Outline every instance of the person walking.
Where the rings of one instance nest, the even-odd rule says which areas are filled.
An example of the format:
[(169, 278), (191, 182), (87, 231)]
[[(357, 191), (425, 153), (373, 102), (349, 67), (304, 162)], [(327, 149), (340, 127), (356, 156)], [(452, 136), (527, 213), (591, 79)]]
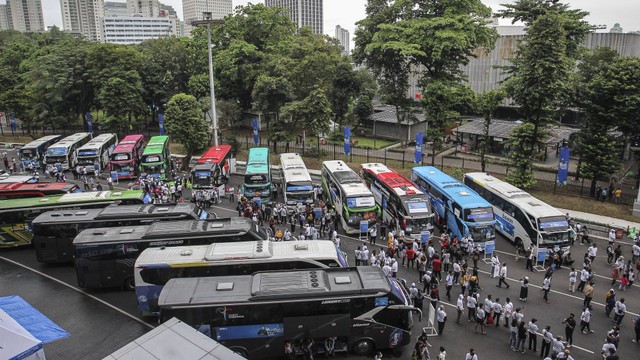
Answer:
[(585, 297), (583, 303), (583, 307), (587, 307), (589, 306), (594, 294), (594, 286), (593, 288), (594, 283), (592, 281), (588, 281), (590, 282), (584, 287), (584, 293)]
[(611, 312), (614, 308), (616, 303), (616, 295), (614, 289), (612, 288), (606, 293), (605, 298), (605, 316), (610, 317)]
[(573, 342), (573, 333), (575, 329), (576, 325), (575, 315), (574, 313), (570, 313), (569, 317), (565, 318), (562, 322), (565, 326), (565, 337), (567, 341), (568, 345), (568, 347), (571, 347)]
[(369, 230), (369, 243), (372, 244), (376, 244), (377, 232), (377, 226), (374, 224)]
[(550, 331), (550, 326), (546, 326), (542, 333), (542, 337), (543, 337), (541, 346), (541, 350), (540, 357), (544, 358), (548, 356), (553, 342), (554, 338), (553, 334)]
[(474, 329), (474, 333), (477, 333), (477, 329), (479, 325), (481, 327), (480, 328), (482, 335), (486, 335), (485, 328), (485, 319), (486, 313), (484, 309), (483, 308), (483, 304), (481, 303), (477, 305), (476, 314), (476, 323)]
[(451, 297), (450, 292), (452, 288), (454, 281), (454, 276), (452, 271), (449, 271), (447, 274), (445, 279), (446, 295), (448, 301), (451, 301)]
[(592, 308), (590, 304), (589, 306), (585, 307), (582, 313), (580, 318), (581, 322), (581, 331), (583, 334), (587, 334), (587, 331), (584, 330), (588, 330), (589, 333), (593, 333), (594, 331), (590, 329), (590, 325), (591, 313)]
[(469, 352), (466, 354), (465, 359), (466, 360), (478, 360), (478, 357), (473, 348), (471, 348)]
[(543, 280), (542, 288), (543, 294), (544, 292), (543, 298), (547, 304), (549, 304), (548, 295), (550, 290), (551, 282), (551, 276), (545, 276), (545, 278)]
[(507, 266), (505, 261), (499, 269), (498, 273), (499, 281), (497, 285), (497, 287), (501, 287), (502, 284), (504, 284), (509, 290), (510, 286), (507, 282), (506, 284), (507, 270)]
[(520, 282), (521, 286), (519, 300), (525, 302), (526, 302), (528, 296), (528, 292), (529, 280), (528, 276), (525, 276), (521, 278)]
[(500, 303), (500, 298), (496, 298), (494, 303), (493, 306), (493, 311), (495, 327), (499, 327), (500, 323), (500, 319), (503, 312), (503, 307)]
[(440, 305), (438, 308), (436, 316), (438, 324), (438, 335), (442, 335), (443, 333), (447, 318), (447, 315), (444, 309), (444, 305)]
[(457, 314), (457, 318), (456, 322), (457, 324), (461, 324), (460, 322), (461, 314), (463, 313), (464, 309), (464, 295), (462, 294), (460, 294), (457, 301), (456, 306)]
[(590, 270), (585, 267), (581, 270), (580, 277), (580, 282), (577, 288), (578, 291), (583, 291), (585, 286), (591, 277), (591, 273)]
[(569, 274), (569, 292), (574, 293), (576, 288), (577, 276), (578, 273), (577, 272), (574, 267), (571, 267)]
[(633, 319), (633, 320), (635, 335), (635, 339), (631, 340), (635, 343), (638, 344), (640, 341), (640, 314)]
[(614, 311), (614, 316), (613, 321), (619, 326), (620, 326), (624, 317), (626, 313), (626, 309), (625, 300), (624, 298), (620, 298), (615, 304)]
[(537, 323), (537, 319), (533, 318), (532, 318), (528, 324), (527, 329), (529, 333), (528, 335), (529, 337), (528, 348), (530, 351), (533, 350), (533, 352), (537, 352), (537, 335), (538, 327), (536, 323)]

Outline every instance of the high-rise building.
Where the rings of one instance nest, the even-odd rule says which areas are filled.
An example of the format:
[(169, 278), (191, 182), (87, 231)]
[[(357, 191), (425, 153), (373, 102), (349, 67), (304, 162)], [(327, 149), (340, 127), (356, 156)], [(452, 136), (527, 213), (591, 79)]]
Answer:
[(128, 10), (126, 2), (105, 1), (104, 6), (105, 17), (127, 16), (131, 15)]
[(7, 30), (12, 29), (10, 18), (9, 5), (7, 4), (0, 4), (0, 31), (3, 30)]
[(175, 36), (175, 29), (177, 26), (170, 17), (146, 17), (139, 15), (134, 16), (114, 17), (104, 17), (104, 41), (108, 43), (129, 44), (134, 44), (142, 42), (146, 40), (164, 37)]
[(297, 24), (298, 28), (305, 26), (310, 26), (312, 30), (315, 34), (323, 34), (323, 0), (265, 0), (265, 5), (272, 7), (282, 7), (287, 9), (290, 19)]
[(335, 32), (335, 37), (343, 48), (342, 55), (344, 56), (348, 56), (350, 52), (350, 34), (348, 30), (343, 28), (342, 29), (340, 25), (336, 25)]
[(203, 20), (203, 13), (210, 12), (213, 19), (221, 19), (232, 13), (232, 0), (183, 0), (183, 14), (185, 25), (185, 35), (190, 37), (192, 28), (191, 22), (197, 20)]
[(94, 41), (103, 41), (104, 31), (103, 29), (105, 12), (104, 7), (104, 0), (61, 0), (61, 5), (64, 31), (80, 35), (89, 40)]
[(40, 0), (7, 0), (7, 3), (0, 5), (0, 30), (5, 29), (13, 29), (22, 32), (40, 32), (45, 31), (44, 21), (42, 9), (42, 5)]
[(155, 17), (159, 16), (160, 9), (158, 0), (127, 0), (127, 7), (129, 14), (134, 15), (140, 14), (144, 17)]

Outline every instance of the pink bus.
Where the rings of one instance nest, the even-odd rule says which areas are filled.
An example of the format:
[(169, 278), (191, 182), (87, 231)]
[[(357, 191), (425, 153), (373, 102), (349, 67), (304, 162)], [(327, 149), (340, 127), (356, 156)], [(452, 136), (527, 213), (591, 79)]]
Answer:
[(144, 140), (143, 135), (136, 134), (126, 136), (117, 146), (112, 153), (110, 157), (110, 168), (112, 172), (116, 172), (119, 179), (130, 179), (138, 177), (139, 160), (143, 150)]

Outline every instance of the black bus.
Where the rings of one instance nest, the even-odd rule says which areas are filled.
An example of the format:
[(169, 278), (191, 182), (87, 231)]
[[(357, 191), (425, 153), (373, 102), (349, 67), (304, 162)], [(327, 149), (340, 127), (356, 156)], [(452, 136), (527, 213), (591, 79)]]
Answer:
[(214, 219), (216, 214), (206, 212), (193, 204), (185, 203), (156, 205), (150, 204), (128, 205), (111, 205), (102, 209), (67, 209), (45, 212), (34, 219), (31, 225), (33, 236), (32, 243), (35, 248), (37, 261), (44, 263), (56, 263), (73, 262), (73, 240), (81, 231), (90, 228), (129, 226), (149, 224), (156, 221)]
[(249, 218), (226, 218), (210, 220), (188, 220), (156, 222), (150, 225), (87, 229), (79, 233), (73, 241), (75, 258), (75, 263), (78, 285), (84, 288), (103, 288), (123, 286), (127, 290), (135, 291), (134, 270), (135, 260), (144, 249), (151, 247), (186, 245), (204, 245), (219, 242), (225, 242), (269, 240), (270, 235), (266, 229), (253, 223)]
[(414, 311), (421, 316), (421, 311), (409, 304), (406, 286), (399, 280), (387, 277), (378, 267), (359, 267), (259, 272), (252, 275), (171, 279), (164, 287), (159, 297), (160, 321), (176, 317), (211, 337), (225, 346), (249, 359), (284, 357), (285, 343), (299, 344), (310, 339), (320, 345), (317, 350), (322, 351), (322, 346), (328, 338), (335, 342), (335, 352), (351, 351), (359, 355), (369, 354), (375, 349), (398, 349), (412, 342), (411, 331)]

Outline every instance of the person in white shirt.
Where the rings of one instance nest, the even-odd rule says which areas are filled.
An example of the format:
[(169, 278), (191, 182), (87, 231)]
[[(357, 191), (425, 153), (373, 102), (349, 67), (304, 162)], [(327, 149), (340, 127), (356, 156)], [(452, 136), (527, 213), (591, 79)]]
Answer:
[(639, 257), (640, 259), (640, 245), (638, 245), (637, 243), (632, 246), (632, 262), (634, 265), (636, 261)]
[(592, 264), (593, 264), (594, 261), (597, 255), (597, 245), (594, 243), (588, 248), (587, 252)]
[(484, 303), (484, 309), (486, 314), (486, 318), (487, 318), (492, 314), (493, 308), (493, 304), (492, 297), (490, 294), (485, 298)]
[(544, 292), (543, 299), (547, 302), (545, 303), (549, 303), (548, 296), (550, 289), (551, 280), (551, 276), (545, 276), (545, 277), (543, 280), (542, 288), (543, 294)]
[(462, 294), (460, 294), (457, 301), (456, 305), (457, 313), (457, 318), (456, 322), (457, 324), (461, 324), (460, 322), (460, 318), (462, 313), (464, 310), (464, 295)]
[(509, 327), (510, 325), (511, 319), (513, 312), (513, 305), (510, 300), (511, 299), (507, 297), (505, 303), (503, 307), (504, 311), (505, 323), (504, 327)]
[(590, 310), (592, 309), (591, 306), (587, 306), (583, 311), (580, 318), (581, 322), (581, 331), (584, 335), (588, 333), (584, 330), (586, 329), (591, 333), (595, 332), (594, 331), (590, 329), (590, 322), (591, 314)]
[(584, 288), (586, 284), (591, 276), (591, 274), (589, 270), (585, 268), (584, 267), (581, 271), (580, 276), (580, 282), (577, 288), (578, 291), (584, 291)]
[(614, 310), (615, 311), (613, 321), (619, 326), (620, 326), (625, 315), (626, 311), (625, 299), (624, 298), (620, 298), (620, 300), (619, 300), (615, 303)]
[(611, 246), (612, 245), (615, 243), (616, 239), (616, 233), (615, 229), (610, 229), (608, 236), (608, 242)]
[(446, 360), (446, 351), (444, 347), (445, 346), (440, 346), (440, 352), (437, 357), (436, 360)]
[(537, 352), (537, 335), (538, 327), (536, 323), (538, 319), (532, 318), (528, 324), (527, 329), (529, 333), (529, 339), (528, 348), (530, 351)]
[(544, 357), (549, 356), (549, 354), (553, 340), (554, 340), (553, 334), (550, 331), (550, 326), (546, 326), (542, 333), (543, 340), (541, 346), (541, 351), (540, 356), (544, 358)]
[(499, 282), (497, 285), (497, 287), (501, 287), (502, 284), (504, 284), (509, 290), (510, 286), (507, 282), (506, 284), (507, 270), (507, 266), (505, 261), (499, 269)]
[(391, 267), (389, 265), (385, 264), (382, 268), (382, 270), (387, 277), (390, 277), (391, 275)]
[(444, 305), (440, 305), (437, 310), (436, 319), (438, 323), (438, 335), (442, 335), (445, 326), (447, 315), (444, 309)]
[(473, 348), (471, 348), (469, 352), (466, 354), (465, 359), (466, 360), (478, 360), (478, 357)]
[(492, 266), (491, 271), (491, 278), (495, 278), (495, 277), (499, 276), (500, 266), (500, 262), (497, 254), (495, 252), (492, 254), (491, 261)]
[(571, 267), (571, 269), (569, 273), (569, 292), (575, 293), (575, 290), (577, 279), (577, 272), (574, 267)]
[(395, 259), (391, 259), (391, 271), (392, 277), (396, 278), (397, 277), (398, 267), (398, 263)]
[(467, 296), (468, 319), (469, 322), (475, 321), (475, 312), (477, 303), (477, 299), (473, 296), (469, 295), (470, 296)]
[(564, 352), (565, 346), (564, 342), (562, 340), (564, 339), (560, 336), (558, 336), (554, 341), (553, 339), (552, 350), (552, 354), (559, 354)]
[(369, 265), (369, 251), (367, 247), (365, 246), (364, 245), (361, 251), (361, 261), (362, 265)]
[(446, 292), (446, 296), (448, 301), (451, 301), (451, 297), (450, 292), (453, 286), (454, 280), (454, 276), (452, 271), (449, 271), (446, 276), (445, 280)]
[(494, 303), (493, 304), (493, 310), (492, 308), (494, 319), (495, 327), (499, 327), (500, 323), (500, 318), (503, 312), (503, 307), (500, 303), (500, 298), (496, 298)]

